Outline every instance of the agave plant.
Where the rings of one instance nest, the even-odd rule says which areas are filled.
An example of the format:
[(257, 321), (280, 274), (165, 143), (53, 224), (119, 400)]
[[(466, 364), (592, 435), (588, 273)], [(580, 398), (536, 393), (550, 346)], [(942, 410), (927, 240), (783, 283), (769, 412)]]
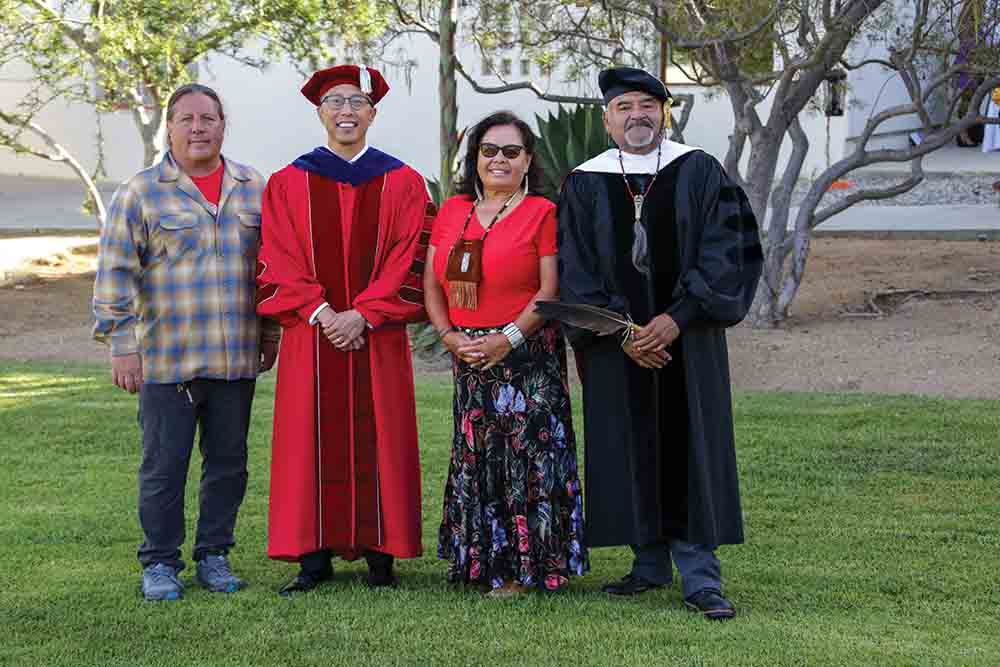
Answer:
[(442, 191), (441, 184), (437, 179), (427, 178), (425, 180), (429, 195), (436, 207), (440, 208), (442, 201)]
[(536, 152), (543, 161), (545, 169), (545, 191), (541, 193), (553, 200), (557, 199), (562, 184), (567, 175), (577, 166), (607, 149), (610, 141), (603, 125), (602, 110), (598, 105), (579, 105), (572, 112), (561, 105), (555, 115), (550, 111), (546, 119), (536, 113), (536, 120), (539, 136)]

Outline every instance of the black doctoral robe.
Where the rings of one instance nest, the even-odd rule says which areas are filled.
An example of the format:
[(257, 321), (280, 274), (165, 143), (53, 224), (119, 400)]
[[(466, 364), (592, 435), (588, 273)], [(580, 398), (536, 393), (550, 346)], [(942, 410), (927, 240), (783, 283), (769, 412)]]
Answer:
[[(762, 267), (762, 254), (756, 221), (744, 192), (729, 180), (719, 162), (704, 152), (664, 141), (666, 159), (646, 197), (642, 217), (648, 236), (652, 269), (650, 281), (631, 262), (634, 210), (614, 149), (580, 166), (564, 183), (558, 210), (561, 301), (595, 305), (630, 314), (641, 325), (660, 312), (671, 314), (682, 333), (669, 350), (674, 358), (659, 372), (640, 368), (621, 350), (619, 340), (568, 327), (568, 335), (577, 353), (583, 383), (585, 426), (585, 504), (587, 541), (590, 546), (646, 544), (674, 538), (708, 546), (742, 543), (744, 537), (735, 454), (729, 370), (725, 328), (739, 323), (749, 310)], [(629, 176), (633, 193), (650, 180)]]

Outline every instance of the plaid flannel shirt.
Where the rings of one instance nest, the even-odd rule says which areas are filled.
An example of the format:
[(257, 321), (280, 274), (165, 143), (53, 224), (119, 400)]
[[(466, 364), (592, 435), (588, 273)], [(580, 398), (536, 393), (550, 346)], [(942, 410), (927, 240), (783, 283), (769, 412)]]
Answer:
[[(209, 203), (168, 153), (161, 162), (135, 175), (116, 191), (107, 222), (102, 230), (93, 303), (95, 317), (94, 338), (110, 344), (112, 356), (141, 353), (145, 383), (178, 383), (200, 378), (235, 380), (255, 377), (259, 368), (260, 321), (255, 311), (255, 271), (260, 238), (263, 179), (255, 170), (226, 159), (219, 207)], [(268, 323), (266, 337), (276, 337), (276, 323)]]

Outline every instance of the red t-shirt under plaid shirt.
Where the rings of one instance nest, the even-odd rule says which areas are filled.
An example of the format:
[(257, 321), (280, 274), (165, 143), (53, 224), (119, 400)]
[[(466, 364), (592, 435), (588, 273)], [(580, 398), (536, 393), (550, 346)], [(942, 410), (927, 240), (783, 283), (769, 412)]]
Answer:
[[(495, 223), (483, 246), (483, 276), (478, 288), (478, 310), (469, 310), (449, 306), (450, 319), (453, 325), (474, 328), (491, 328), (505, 325), (516, 319), (540, 288), (539, 258), (557, 254), (557, 224), (554, 204), (541, 196), (529, 196), (521, 202), (505, 217)], [(435, 253), (433, 271), (447, 295), (448, 285), (445, 275), (448, 254), (460, 234), (474, 200), (466, 196), (456, 196), (445, 202), (435, 220), (431, 240)], [(481, 239), (485, 231), (474, 213), (465, 234), (466, 239)]]
[(206, 176), (200, 177), (191, 176), (191, 179), (201, 192), (208, 202), (217, 206), (220, 200), (224, 166), (220, 163), (219, 167), (212, 173)]

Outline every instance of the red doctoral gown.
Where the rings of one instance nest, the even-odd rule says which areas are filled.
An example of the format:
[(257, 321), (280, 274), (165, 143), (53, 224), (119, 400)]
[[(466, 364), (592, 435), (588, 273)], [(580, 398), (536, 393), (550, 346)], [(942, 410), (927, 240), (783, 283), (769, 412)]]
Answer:
[[(328, 549), (349, 560), (360, 556), (369, 548), (404, 559), (421, 555), (421, 495), (412, 365), (405, 323), (424, 319), (421, 277), (433, 212), (422, 177), (412, 169), (370, 148), (383, 162), (360, 174), (345, 162), (335, 170), (310, 169), (307, 155), (272, 176), (264, 193), (258, 288), (258, 314), (278, 320), (283, 327), (274, 414), (268, 544), (269, 558), (296, 561), (306, 553)], [(324, 301), (337, 312), (356, 308), (370, 324), (363, 349), (352, 352), (339, 352), (309, 320)]]

